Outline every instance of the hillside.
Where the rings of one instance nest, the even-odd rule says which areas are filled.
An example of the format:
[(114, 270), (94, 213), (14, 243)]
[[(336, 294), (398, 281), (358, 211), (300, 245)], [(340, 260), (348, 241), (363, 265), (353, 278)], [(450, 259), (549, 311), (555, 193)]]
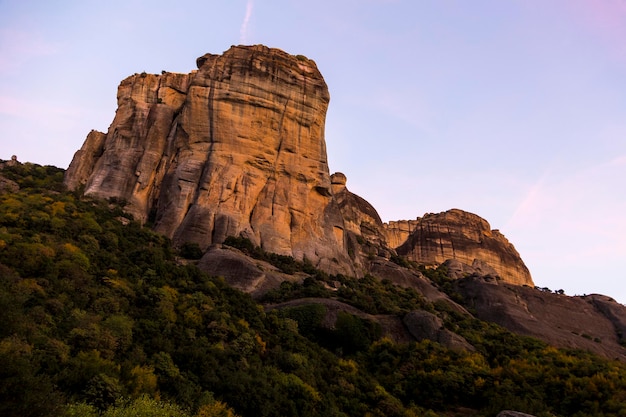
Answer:
[[(400, 256), (378, 266), (388, 278), (371, 274), (360, 277), (329, 273), (289, 256), (268, 252), (239, 235), (226, 238), (220, 248), (246, 258), (254, 267), (290, 278), (254, 297), (228, 285), (224, 279), (208, 275), (196, 266), (204, 252), (191, 242), (174, 249), (169, 239), (140, 224), (125, 209), (125, 200), (90, 197), (64, 189), (62, 169), (3, 161), (0, 173), (0, 366), (0, 414), (4, 416), (119, 416), (142, 415), (194, 416), (238, 415), (243, 416), (335, 415), (340, 416), (494, 416), (506, 408), (541, 416), (617, 416), (626, 413), (626, 363), (594, 354), (587, 350), (565, 350), (531, 337), (517, 335), (497, 325), (481, 320), (515, 316), (493, 295), (512, 293), (519, 299), (556, 300), (557, 295), (526, 287), (489, 283), (489, 275), (470, 274), (464, 279), (453, 278), (454, 263), (431, 269), (416, 266)], [(608, 345), (608, 340), (594, 340), (593, 327), (576, 336), (595, 345)], [(615, 314), (611, 301), (597, 297), (591, 301)], [(547, 323), (554, 317), (535, 317)]]

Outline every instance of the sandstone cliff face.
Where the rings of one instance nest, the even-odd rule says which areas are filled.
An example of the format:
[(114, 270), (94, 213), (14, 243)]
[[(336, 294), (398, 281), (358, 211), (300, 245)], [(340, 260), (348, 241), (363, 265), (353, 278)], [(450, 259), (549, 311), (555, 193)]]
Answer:
[(497, 230), (491, 230), (489, 223), (485, 220), (473, 214), (455, 208), (446, 212), (437, 214), (428, 214), (411, 224), (413, 230), (406, 241), (397, 248), (397, 252), (411, 260), (425, 265), (439, 265), (450, 259), (456, 260), (464, 264), (484, 269), (488, 266), (492, 268), (501, 280), (514, 284), (534, 286), (530, 273), (512, 244)]
[(416, 229), (419, 224), (419, 220), (400, 220), (396, 221), (391, 221), (383, 225), (384, 229), (384, 233), (388, 242), (390, 247), (396, 248), (402, 245)]
[(118, 93), (118, 110), (107, 134), (92, 132), (68, 169), (66, 184), (72, 189), (84, 184), (86, 195), (123, 198), (128, 202), (128, 210), (140, 221), (152, 221), (156, 230), (172, 238), (176, 242), (189, 241), (199, 243), (202, 247), (221, 242), (229, 235), (243, 235), (268, 251), (308, 259), (324, 269), (352, 273), (344, 242), (342, 217), (332, 197), (324, 137), (324, 126), (329, 97), (327, 86), (313, 61), (262, 46), (233, 47), (222, 55), (207, 54), (197, 60), (198, 70), (190, 74), (134, 75), (121, 82)]

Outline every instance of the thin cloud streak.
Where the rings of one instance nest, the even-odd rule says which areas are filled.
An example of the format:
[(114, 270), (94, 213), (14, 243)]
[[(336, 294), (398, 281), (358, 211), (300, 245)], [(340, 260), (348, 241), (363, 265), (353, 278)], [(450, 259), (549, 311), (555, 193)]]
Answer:
[(240, 44), (248, 44), (248, 28), (252, 13), (254, 4), (254, 0), (248, 0), (246, 7), (246, 11), (244, 19), (240, 29)]

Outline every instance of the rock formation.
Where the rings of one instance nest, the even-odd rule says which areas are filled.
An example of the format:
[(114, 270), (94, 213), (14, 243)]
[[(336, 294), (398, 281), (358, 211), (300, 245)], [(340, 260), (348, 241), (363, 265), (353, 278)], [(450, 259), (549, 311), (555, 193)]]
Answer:
[[(232, 47), (222, 55), (207, 54), (197, 59), (198, 70), (187, 74), (135, 74), (122, 81), (118, 90), (118, 110), (107, 133), (92, 131), (68, 168), (64, 183), (71, 189), (84, 188), (84, 194), (126, 201), (126, 209), (139, 221), (152, 224), (155, 230), (173, 239), (175, 244), (193, 242), (210, 251), (213, 264), (221, 256), (227, 256), (224, 265), (232, 265), (232, 254), (218, 251), (217, 245), (230, 236), (243, 236), (266, 251), (308, 260), (325, 271), (360, 276), (373, 270), (399, 275), (387, 261), (397, 253), (419, 263), (434, 266), (452, 258), (471, 266), (477, 260), (497, 272), (500, 279), (517, 284), (533, 284), (527, 270), (516, 251), (500, 233), (490, 230), (487, 222), (474, 215), (456, 210), (411, 221), (399, 221), (384, 225), (373, 206), (347, 189), (345, 174), (329, 174), (324, 135), (325, 116), (329, 101), (328, 89), (314, 61), (258, 45)], [(258, 273), (259, 288), (265, 288), (264, 280), (274, 274)], [(404, 275), (401, 280), (414, 279), (420, 281), (419, 275)]]
[(496, 323), (516, 333), (536, 337), (554, 346), (565, 348), (575, 348), (587, 350), (612, 359), (626, 360), (626, 352), (623, 345), (626, 340), (626, 307), (605, 296), (598, 295), (578, 296), (573, 297), (536, 289), (526, 286), (512, 285), (504, 282), (486, 281), (481, 277), (467, 277), (455, 281), (455, 290), (462, 296), (464, 305), (474, 311), (477, 318)]
[(451, 349), (474, 351), (475, 349), (465, 338), (445, 328), (443, 320), (434, 314), (426, 311), (411, 311), (403, 319), (404, 324), (413, 337), (419, 341), (428, 339), (439, 343)]
[(322, 305), (325, 313), (320, 326), (330, 330), (336, 329), (337, 319), (340, 312), (347, 313), (368, 321), (379, 324), (382, 331), (382, 335), (398, 343), (407, 343), (413, 341), (425, 339), (425, 332), (432, 332), (440, 337), (439, 343), (453, 349), (475, 351), (474, 347), (461, 337), (444, 329), (440, 331), (431, 328), (442, 323), (435, 317), (430, 324), (423, 325), (418, 318), (414, 320), (414, 316), (419, 316), (419, 312), (410, 312), (403, 318), (396, 315), (374, 315), (366, 313), (350, 305), (337, 300), (322, 298), (302, 298), (277, 304), (265, 305), (266, 310), (283, 309), (314, 305)]
[[(501, 280), (515, 284), (534, 286), (530, 273), (512, 244), (497, 230), (491, 230), (489, 223), (485, 220), (476, 215), (456, 209), (452, 209), (443, 213), (435, 214), (429, 214), (408, 224), (412, 230), (404, 243), (397, 248), (398, 253), (417, 263), (436, 266), (451, 258), (467, 265), (472, 265), (476, 268), (492, 268)], [(397, 223), (390, 228), (392, 233), (397, 233)]]
[(264, 261), (250, 258), (238, 250), (224, 245), (215, 245), (206, 252), (197, 265), (203, 271), (211, 275), (223, 277), (228, 285), (247, 293), (256, 298), (262, 296), (270, 290), (279, 287), (281, 283), (286, 281), (295, 282), (302, 282), (307, 275), (303, 273), (288, 274), (281, 271), (276, 267)]
[(329, 100), (328, 89), (314, 62), (305, 58), (262, 46), (244, 47), (233, 47), (220, 56), (207, 54), (197, 60), (198, 71), (187, 74), (136, 74), (124, 80), (118, 90), (118, 110), (107, 134), (92, 131), (68, 169), (66, 183), (70, 189), (84, 184), (85, 194), (125, 199), (128, 203), (127, 209), (139, 220), (153, 222), (155, 230), (173, 238), (174, 242), (193, 241), (205, 249), (231, 235), (243, 235), (267, 251), (307, 259), (328, 270), (354, 273), (344, 245), (343, 220), (332, 195), (324, 137), (325, 116)]

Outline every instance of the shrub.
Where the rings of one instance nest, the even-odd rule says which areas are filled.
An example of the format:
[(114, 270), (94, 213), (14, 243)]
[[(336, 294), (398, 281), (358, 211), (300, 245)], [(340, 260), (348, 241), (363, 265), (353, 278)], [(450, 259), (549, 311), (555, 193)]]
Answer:
[(179, 255), (185, 259), (196, 260), (200, 259), (204, 254), (198, 243), (192, 242), (186, 242), (181, 245), (179, 252)]

